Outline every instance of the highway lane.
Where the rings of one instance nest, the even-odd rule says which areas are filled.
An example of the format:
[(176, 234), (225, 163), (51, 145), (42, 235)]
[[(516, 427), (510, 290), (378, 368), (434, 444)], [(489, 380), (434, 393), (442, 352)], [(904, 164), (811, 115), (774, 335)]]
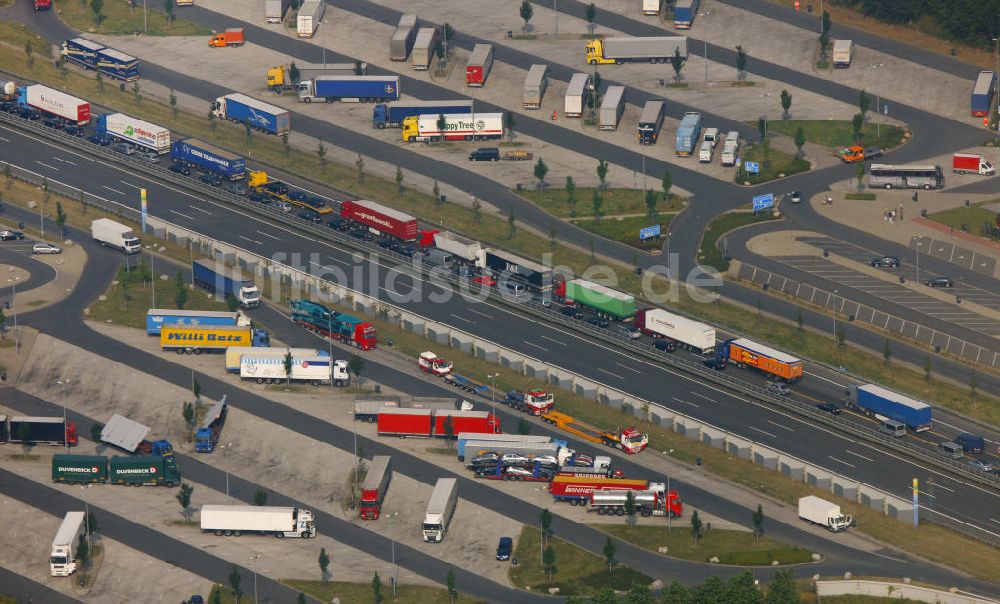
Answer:
[[(588, 376), (593, 380), (623, 389), (648, 400), (657, 401), (750, 439), (771, 445), (824, 467), (835, 468), (829, 457), (842, 458), (836, 453), (845, 447), (840, 438), (821, 433), (817, 435), (827, 451), (818, 454), (812, 441), (789, 439), (754, 423), (770, 421), (782, 423), (786, 415), (761, 405), (748, 406), (742, 398), (722, 395), (711, 405), (703, 405), (684, 393), (700, 391), (700, 385), (692, 379), (661, 367), (649, 372), (647, 360), (622, 355), (613, 363), (607, 362), (614, 350), (596, 346), (589, 340), (532, 319), (528, 321), (494, 305), (483, 305), (477, 310), (454, 300), (444, 303), (431, 303), (429, 294), (441, 292), (438, 288), (426, 286), (427, 300), (408, 306), (413, 310), (437, 320), (461, 326), (508, 347)], [(200, 214), (197, 225), (185, 223), (211, 236), (226, 238), (236, 224), (246, 225), (239, 232), (259, 231), (280, 236), (281, 241), (266, 237), (252, 251), (271, 257), (299, 252), (312, 263), (302, 267), (309, 271), (352, 272), (357, 267), (362, 273), (351, 278), (350, 283), (369, 283), (369, 263), (358, 264), (352, 260), (352, 255), (282, 227), (274, 227), (255, 217), (246, 216), (224, 205), (202, 200), (178, 189), (163, 189), (156, 182), (117, 166), (97, 164), (91, 171), (70, 183), (85, 188), (96, 174), (99, 182), (122, 181), (122, 173), (127, 175), (126, 182), (135, 186), (140, 181), (150, 189), (151, 213), (182, 224), (175, 214), (191, 213), (191, 207), (210, 208), (213, 214)], [(915, 467), (891, 477), (876, 463), (840, 467), (841, 472), (905, 497), (909, 475), (925, 470)], [(975, 516), (968, 501), (958, 498), (953, 505), (940, 501), (938, 510), (963, 519), (967, 513)], [(564, 348), (548, 342), (580, 342), (577, 354), (567, 355)], [(406, 277), (402, 277), (394, 291), (409, 293)], [(26, 142), (18, 156), (29, 158), (26, 152), (34, 147)], [(664, 399), (663, 392), (668, 392), (685, 403)], [(388, 292), (383, 289), (369, 293), (385, 298)], [(642, 378), (633, 375), (637, 367), (644, 368)], [(184, 199), (180, 205), (172, 205), (175, 199)], [(834, 388), (821, 382), (820, 387)], [(760, 420), (761, 412), (769, 415)], [(749, 425), (763, 431), (750, 430)], [(319, 254), (314, 260), (310, 253)]]
[(17, 574), (6, 568), (0, 566), (0, 594), (16, 598), (18, 602), (25, 603), (37, 602), (43, 604), (68, 604), (79, 603), (80, 601), (50, 588), (45, 585), (38, 583), (27, 577)]

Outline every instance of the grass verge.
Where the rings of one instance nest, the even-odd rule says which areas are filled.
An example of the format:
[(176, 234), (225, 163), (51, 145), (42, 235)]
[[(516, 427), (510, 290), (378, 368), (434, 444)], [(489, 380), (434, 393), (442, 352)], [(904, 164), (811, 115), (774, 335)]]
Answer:
[(812, 561), (810, 551), (763, 537), (757, 542), (752, 532), (745, 531), (714, 529), (707, 533), (695, 544), (686, 518), (675, 520), (673, 529), (667, 531), (666, 527), (638, 526), (630, 529), (625, 524), (591, 524), (592, 528), (605, 532), (642, 548), (656, 552), (661, 546), (669, 548), (666, 556), (699, 562), (706, 562), (716, 556), (721, 564), (748, 566), (770, 566), (774, 560), (782, 564), (798, 564)]
[[(606, 216), (599, 220), (574, 220), (573, 223), (586, 230), (599, 236), (631, 246), (644, 251), (658, 251), (664, 246), (664, 239), (656, 238), (640, 240), (639, 235), (641, 229), (652, 225), (647, 216), (611, 217)], [(675, 214), (658, 214), (653, 224), (660, 224), (662, 233), (666, 233)]]
[[(776, 120), (768, 122), (768, 131), (782, 134), (790, 137), (794, 137), (798, 128), (802, 127), (806, 142), (812, 142), (833, 149), (840, 149), (855, 144), (853, 136), (853, 126), (850, 120), (792, 120), (786, 121)], [(865, 124), (862, 130), (862, 144), (875, 145), (889, 149), (894, 148), (902, 144), (905, 130), (899, 126), (870, 122)]]
[(998, 199), (994, 199), (973, 204), (968, 207), (960, 207), (933, 213), (928, 215), (929, 219), (957, 230), (961, 230), (963, 224), (970, 232), (977, 233), (981, 232), (981, 227), (985, 224), (991, 227), (996, 226), (997, 213), (984, 206), (997, 203)]
[(877, 195), (874, 193), (845, 193), (845, 199), (849, 200), (870, 201), (874, 201), (877, 199)]
[(704, 265), (712, 266), (721, 272), (728, 270), (729, 261), (718, 244), (720, 238), (735, 229), (749, 225), (776, 219), (770, 211), (763, 212), (730, 212), (722, 215), (710, 222), (704, 233), (699, 250), (699, 262)]
[[(316, 581), (292, 579), (284, 579), (280, 581), (291, 588), (314, 597), (323, 602), (331, 602), (335, 598), (346, 604), (372, 604), (376, 603), (372, 583), (356, 583), (337, 581)], [(381, 584), (382, 603), (393, 603), (450, 604), (449, 594), (445, 588), (422, 586), (398, 585), (394, 597), (390, 583), (390, 577), (387, 571), (385, 576), (380, 575)], [(459, 604), (475, 604), (477, 600), (461, 594), (461, 585), (457, 586), (459, 593), (455, 601)]]
[[(592, 200), (595, 189), (586, 187), (576, 189), (575, 194), (576, 204), (572, 209), (567, 202), (567, 193), (565, 188), (547, 188), (543, 190), (524, 190), (515, 192), (556, 217), (563, 218), (572, 218), (594, 214)], [(626, 189), (610, 188), (605, 191), (601, 210), (602, 216), (609, 217), (620, 215), (645, 214), (649, 211), (646, 205), (644, 192), (639, 189)], [(655, 192), (657, 201), (657, 212), (678, 212), (684, 208), (686, 201), (677, 195), (672, 195), (668, 203), (664, 204), (664, 197), (662, 191)], [(656, 186), (657, 182), (651, 182), (651, 186)]]
[(543, 592), (552, 587), (558, 588), (560, 596), (591, 595), (602, 589), (607, 588), (624, 591), (636, 584), (648, 585), (653, 580), (644, 574), (623, 566), (613, 565), (610, 570), (604, 559), (556, 537), (549, 537), (548, 544), (556, 554), (551, 582), (543, 566), (540, 554), (540, 530), (530, 526), (523, 526), (515, 551), (519, 564), (510, 568), (509, 576), (513, 584), (519, 588)]
[[(746, 148), (742, 155), (742, 164), (737, 170), (734, 179), (736, 183), (754, 185), (810, 170), (811, 166), (809, 162), (792, 154), (772, 148), (768, 144), (768, 151), (763, 144), (755, 144)], [(759, 173), (747, 173), (744, 168), (746, 161), (759, 163), (760, 169)]]
[(71, 27), (79, 31), (110, 35), (131, 35), (145, 31), (145, 35), (164, 36), (168, 35), (181, 36), (210, 35), (212, 30), (191, 21), (175, 17), (172, 21), (168, 20), (166, 13), (152, 8), (153, 2), (144, 11), (143, 3), (137, 2), (135, 8), (130, 8), (129, 2), (118, 0), (103, 3), (100, 23), (96, 21), (90, 2), (82, 2), (78, 0), (55, 0), (55, 7), (62, 19)]

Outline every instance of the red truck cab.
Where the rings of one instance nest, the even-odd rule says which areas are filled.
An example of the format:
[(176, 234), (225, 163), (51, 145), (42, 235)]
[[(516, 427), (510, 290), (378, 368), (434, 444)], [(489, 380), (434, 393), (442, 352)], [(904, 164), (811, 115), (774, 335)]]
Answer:
[(33, 0), (33, 7), (35, 11), (39, 11), (48, 10), (51, 8), (51, 0)]

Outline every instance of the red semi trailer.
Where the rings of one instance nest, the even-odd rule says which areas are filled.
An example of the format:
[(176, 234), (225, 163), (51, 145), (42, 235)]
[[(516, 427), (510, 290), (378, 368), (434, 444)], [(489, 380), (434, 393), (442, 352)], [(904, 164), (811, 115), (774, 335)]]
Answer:
[(350, 220), (374, 230), (391, 236), (403, 241), (415, 241), (418, 235), (416, 218), (412, 216), (389, 207), (369, 200), (343, 201), (341, 208), (341, 217)]
[(414, 408), (401, 408), (383, 407), (378, 411), (377, 424), (379, 435), (404, 437), (411, 436), (419, 437), (446, 436), (445, 421), (450, 415), (453, 437), (462, 432), (488, 434), (501, 432), (499, 419), (491, 413), (482, 411), (448, 410), (441, 410)]
[(374, 456), (362, 487), (360, 506), (360, 515), (363, 520), (378, 520), (383, 500), (392, 476), (391, 456)]
[(484, 44), (480, 43), (475, 45), (469, 59), (466, 70), (467, 85), (471, 87), (483, 87), (491, 69), (493, 61), (493, 46), (489, 44)]

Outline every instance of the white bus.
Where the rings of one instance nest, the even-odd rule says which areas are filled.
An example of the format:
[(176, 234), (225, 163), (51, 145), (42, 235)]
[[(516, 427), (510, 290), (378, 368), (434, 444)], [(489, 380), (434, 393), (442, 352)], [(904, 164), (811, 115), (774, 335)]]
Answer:
[(871, 164), (869, 175), (869, 187), (874, 188), (878, 187), (887, 189), (900, 188), (921, 188), (925, 189), (940, 188), (944, 187), (944, 174), (940, 166), (932, 165), (908, 165), (898, 166), (878, 164)]

